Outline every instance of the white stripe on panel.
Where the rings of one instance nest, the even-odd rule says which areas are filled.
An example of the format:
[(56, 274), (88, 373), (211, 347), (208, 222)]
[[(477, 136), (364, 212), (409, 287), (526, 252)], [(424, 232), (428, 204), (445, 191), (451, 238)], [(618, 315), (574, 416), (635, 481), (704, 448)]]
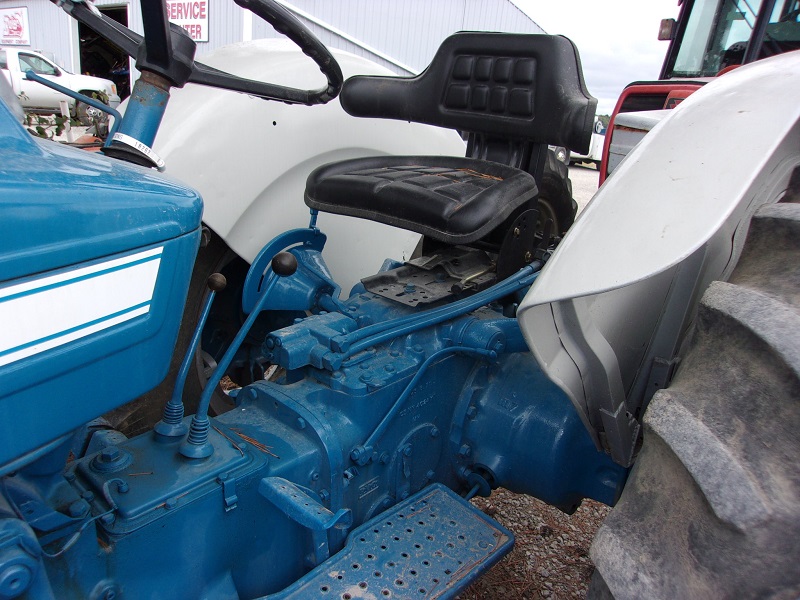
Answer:
[(123, 314), (118, 316), (82, 329), (71, 332), (71, 333), (28, 346), (0, 357), (0, 366), (12, 363), (22, 359), (71, 342), (96, 332), (101, 331), (122, 323), (149, 312), (149, 303), (148, 305)]
[(2, 331), (0, 342), (0, 366), (10, 363), (80, 338), (147, 313), (153, 296), (163, 248), (161, 247), (125, 257), (7, 287), (0, 290), (0, 324)]

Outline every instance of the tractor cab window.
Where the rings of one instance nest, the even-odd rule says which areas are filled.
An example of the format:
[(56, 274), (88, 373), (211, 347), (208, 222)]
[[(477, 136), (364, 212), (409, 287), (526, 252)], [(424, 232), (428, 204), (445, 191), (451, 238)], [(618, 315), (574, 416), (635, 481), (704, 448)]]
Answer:
[[(758, 51), (751, 52), (753, 58), (763, 58), (800, 48), (800, 23), (797, 18), (800, 13), (800, 0), (697, 0), (691, 7), (683, 34), (678, 41), (679, 48), (674, 65), (666, 77), (712, 77), (728, 66), (743, 64), (750, 44), (757, 44)], [(769, 18), (763, 30), (763, 37), (754, 35), (758, 18)]]
[(800, 49), (800, 0), (794, 0), (785, 2), (776, 2), (769, 21), (766, 27), (764, 39), (760, 52), (760, 58)]
[(58, 69), (50, 63), (34, 55), (20, 53), (19, 56), (20, 67), (23, 72), (30, 70), (39, 75), (57, 76), (59, 73)]

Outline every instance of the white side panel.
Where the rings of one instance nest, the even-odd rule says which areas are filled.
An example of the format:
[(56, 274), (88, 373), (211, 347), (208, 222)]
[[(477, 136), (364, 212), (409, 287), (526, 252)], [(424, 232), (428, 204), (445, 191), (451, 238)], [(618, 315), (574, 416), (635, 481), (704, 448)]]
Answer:
[[(167, 172), (198, 189), (205, 201), (204, 221), (241, 256), (250, 263), (266, 242), (285, 229), (307, 226), (309, 212), (302, 199), (309, 171), (325, 163), (348, 158), (385, 154), (427, 154), (464, 155), (465, 144), (455, 132), (427, 126), (396, 121), (352, 118), (344, 112), (337, 99), (324, 106), (290, 106), (230, 92), (192, 86), (174, 91), (154, 149), (167, 162)], [(417, 234), (362, 220), (323, 214), (318, 226), (330, 237), (324, 254), (334, 276), (345, 292), (362, 277), (376, 272), (385, 257), (408, 258), (418, 239)], [(297, 87), (320, 87), (324, 81), (316, 66), (289, 43), (278, 40), (260, 40), (221, 48), (203, 59), (207, 64), (242, 76)], [(346, 77), (355, 74), (392, 74), (367, 60), (335, 51)]]
[(740, 219), (754, 198), (748, 192), (800, 116), (800, 104), (795, 100), (800, 92), (800, 53), (791, 53), (735, 70), (705, 86), (682, 103), (647, 136), (601, 188), (576, 221), (526, 299), (525, 306), (592, 294), (634, 283), (683, 261), (733, 217)]
[[(618, 166), (621, 162), (642, 139), (659, 123), (671, 114), (671, 110), (658, 110), (627, 113), (619, 113), (615, 119), (613, 135), (610, 143), (607, 168), (609, 176)], [(602, 156), (602, 146), (599, 154)]]
[(800, 161), (800, 53), (795, 52), (740, 68), (712, 82), (686, 100), (644, 138), (597, 193), (571, 229), (520, 306), (519, 318), (525, 337), (544, 371), (565, 390), (583, 415), (593, 435), (613, 418), (618, 425), (648, 397), (646, 388), (655, 357), (668, 360), (679, 353), (682, 334), (693, 318), (693, 306), (711, 279), (725, 279), (736, 263), (750, 217), (759, 205), (779, 200), (787, 187), (790, 174)]

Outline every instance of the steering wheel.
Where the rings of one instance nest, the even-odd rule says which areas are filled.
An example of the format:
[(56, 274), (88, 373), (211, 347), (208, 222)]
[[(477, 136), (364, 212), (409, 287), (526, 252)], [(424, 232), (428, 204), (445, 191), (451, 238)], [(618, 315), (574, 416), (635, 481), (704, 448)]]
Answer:
[(139, 35), (101, 13), (94, 5), (85, 0), (52, 0), (72, 16), (117, 46), (136, 61), (136, 66), (140, 71), (155, 73), (165, 78), (173, 87), (182, 87), (188, 82), (241, 92), (263, 98), (293, 104), (324, 104), (336, 97), (341, 89), (343, 77), (340, 67), (328, 49), (293, 15), (285, 8), (272, 0), (233, 0), (240, 6), (251, 11), (269, 23), (277, 31), (285, 35), (316, 63), (327, 80), (327, 85), (317, 90), (302, 90), (238, 77), (194, 61), (195, 44), (186, 31), (168, 21), (164, 0), (142, 0), (142, 14), (145, 36)]

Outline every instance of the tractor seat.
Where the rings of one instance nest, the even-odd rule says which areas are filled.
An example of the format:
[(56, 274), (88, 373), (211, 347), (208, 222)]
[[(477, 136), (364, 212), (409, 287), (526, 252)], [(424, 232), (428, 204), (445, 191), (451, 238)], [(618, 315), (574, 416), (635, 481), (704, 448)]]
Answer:
[(519, 169), (493, 162), (463, 157), (419, 156), (381, 156), (347, 160), (325, 165), (312, 172), (307, 181), (305, 201), (310, 208), (320, 211), (368, 219), (415, 232), (449, 245), (469, 244), (482, 238), (501, 224), (518, 208), (537, 197), (537, 187), (533, 176)]
[(472, 244), (517, 218), (522, 211), (536, 208), (538, 195), (537, 182), (541, 180), (549, 144), (568, 147), (578, 151), (588, 151), (596, 102), (586, 91), (576, 47), (569, 39), (559, 36), (464, 32), (452, 35), (443, 42), (426, 71), (414, 77), (356, 76), (345, 81), (340, 98), (342, 106), (352, 116), (393, 119), (428, 124), (469, 133), (467, 157), (417, 156), (385, 156), (348, 160), (319, 167), (307, 179), (305, 202), (312, 209), (373, 220), (412, 231), (448, 245)]

